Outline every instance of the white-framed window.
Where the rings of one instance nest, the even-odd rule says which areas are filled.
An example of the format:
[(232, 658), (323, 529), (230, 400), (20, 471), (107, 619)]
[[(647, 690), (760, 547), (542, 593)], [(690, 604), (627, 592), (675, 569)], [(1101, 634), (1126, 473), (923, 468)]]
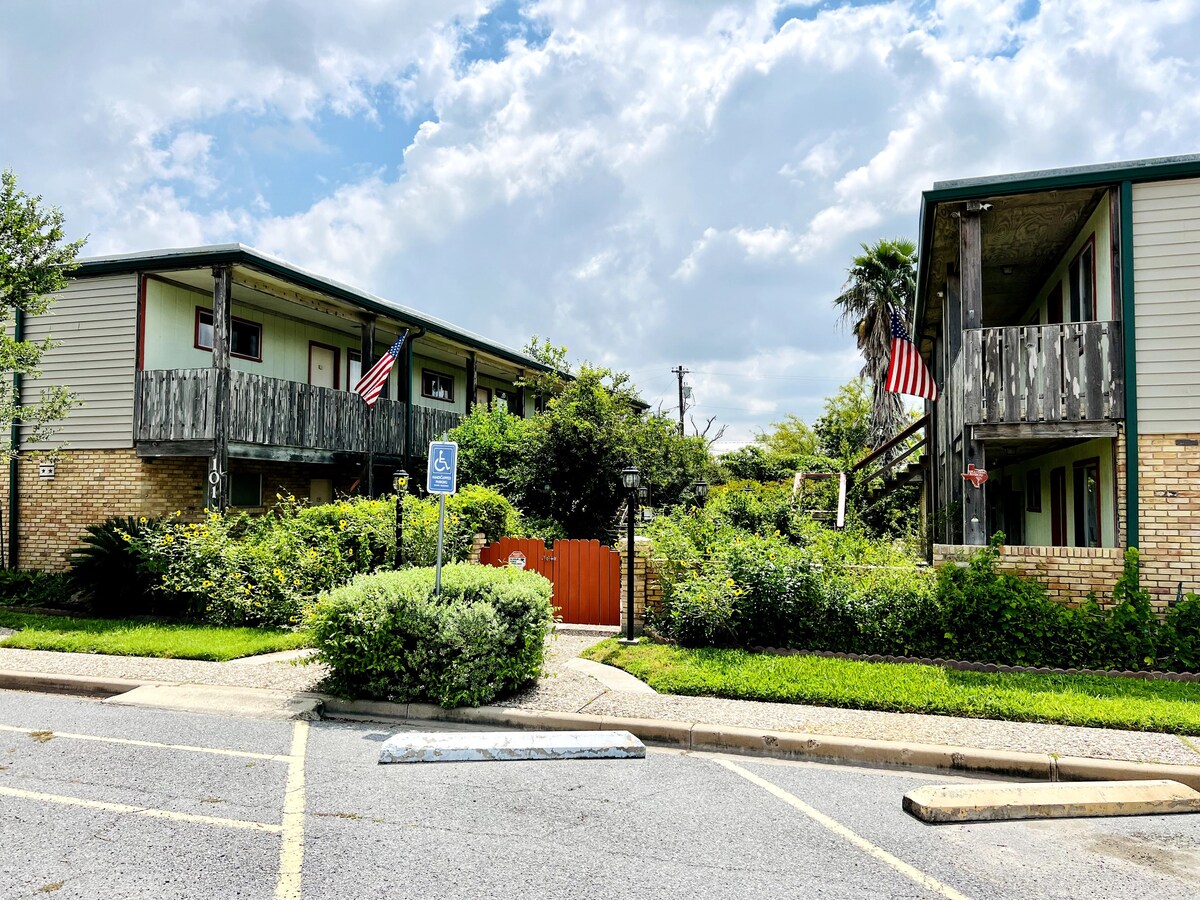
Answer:
[(1095, 236), (1091, 235), (1070, 264), (1068, 270), (1068, 281), (1070, 297), (1070, 321), (1075, 322), (1094, 321), (1096, 317), (1095, 264)]
[[(258, 362), (262, 362), (262, 324), (234, 317), (231, 321), (230, 352), (232, 356)], [(213, 315), (211, 311), (198, 306), (196, 310), (194, 344), (195, 348), (211, 351), (213, 346)]]
[(448, 402), (454, 402), (454, 379), (451, 375), (427, 369), (422, 369), (422, 397)]

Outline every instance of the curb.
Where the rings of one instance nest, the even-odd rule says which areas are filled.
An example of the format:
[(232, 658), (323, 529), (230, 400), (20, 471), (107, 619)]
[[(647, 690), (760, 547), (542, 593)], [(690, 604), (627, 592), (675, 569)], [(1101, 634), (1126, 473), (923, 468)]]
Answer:
[(157, 684), (161, 682), (60, 674), (52, 674), (14, 670), (0, 670), (0, 689), (18, 690), (93, 696), (114, 696), (148, 684)]
[[(318, 700), (321, 717), (390, 722), (449, 722), (544, 730), (626, 730), (645, 741), (696, 751), (733, 753), (774, 758), (942, 772), (977, 773), (1055, 782), (1171, 779), (1200, 791), (1200, 766), (1191, 766), (1075, 757), (809, 734), (690, 722), (541, 711), (499, 706), (467, 707), (448, 710), (432, 704), (345, 700), (328, 695), (301, 692), (300, 696)], [(0, 670), (0, 689), (96, 696), (112, 696), (161, 682), (4, 670)]]
[(406, 722), (448, 722), (547, 730), (626, 730), (645, 741), (696, 751), (732, 753), (785, 759), (955, 773), (976, 773), (1050, 782), (1171, 779), (1200, 791), (1200, 766), (1173, 765), (1130, 761), (1066, 757), (1044, 754), (819, 735), (677, 721), (602, 716), (563, 712), (547, 712), (500, 706), (445, 709), (432, 704), (373, 701), (350, 701), (325, 695), (323, 709), (325, 717)]

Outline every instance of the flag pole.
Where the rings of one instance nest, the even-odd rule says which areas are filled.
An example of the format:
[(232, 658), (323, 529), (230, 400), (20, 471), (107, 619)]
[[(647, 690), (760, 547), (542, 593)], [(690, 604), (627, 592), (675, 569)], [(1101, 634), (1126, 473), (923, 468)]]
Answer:
[(375, 430), (374, 409), (374, 404), (368, 406), (367, 427), (367, 491), (368, 497), (373, 499), (375, 495), (374, 476), (375, 464), (375, 445), (374, 434)]

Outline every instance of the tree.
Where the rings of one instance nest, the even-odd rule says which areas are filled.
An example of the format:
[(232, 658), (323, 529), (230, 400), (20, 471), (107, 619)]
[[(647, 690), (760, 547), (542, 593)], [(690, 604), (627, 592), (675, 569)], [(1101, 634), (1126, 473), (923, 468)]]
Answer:
[(863, 253), (855, 257), (840, 295), (833, 300), (844, 321), (852, 323), (865, 364), (861, 373), (872, 380), (873, 392), (869, 442), (872, 447), (880, 446), (901, 429), (906, 422), (903, 402), (899, 395), (885, 390), (891, 343), (891, 311), (895, 312), (909, 329), (911, 320), (910, 311), (915, 295), (916, 246), (907, 239), (882, 239), (873, 245), (862, 244)]
[[(6, 436), (14, 424), (25, 426), (27, 441), (47, 440), (73, 403), (73, 397), (65, 386), (42, 388), (38, 402), (21, 404), (16, 388), (24, 376), (37, 377), (41, 355), (56, 344), (48, 338), (40, 341), (17, 340), (15, 324), (18, 317), (44, 313), (51, 305), (54, 292), (64, 288), (84, 239), (64, 244), (63, 215), (56, 207), (43, 207), (41, 196), (31, 196), (18, 189), (15, 174), (10, 169), (0, 173), (0, 429)], [(10, 460), (16, 451), (0, 439), (0, 461)]]
[(812, 457), (817, 451), (818, 440), (812, 429), (796, 414), (787, 414), (781, 422), (771, 423), (769, 431), (755, 433), (755, 441), (771, 453), (781, 457)]
[(814, 425), (813, 430), (819, 454), (833, 461), (839, 469), (848, 470), (861, 458), (870, 447), (870, 433), (872, 406), (864, 380), (860, 376), (840, 387), (836, 393), (826, 399), (821, 416)]

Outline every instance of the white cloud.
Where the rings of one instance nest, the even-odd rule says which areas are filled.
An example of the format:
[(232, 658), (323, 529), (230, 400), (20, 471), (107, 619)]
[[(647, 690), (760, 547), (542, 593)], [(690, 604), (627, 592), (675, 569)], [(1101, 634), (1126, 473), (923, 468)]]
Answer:
[[(475, 0), (451, 3), (193, 2), (150, 7), (127, 3), (32, 5), (0, 34), (0, 111), (5, 117), (0, 156), (28, 185), (64, 207), (73, 226), (92, 233), (91, 251), (237, 239), (518, 345), (536, 331), (568, 345), (574, 355), (631, 369), (650, 396), (670, 398), (672, 364), (726, 375), (694, 375), (698, 398), (742, 436), (788, 412), (814, 417), (823, 396), (856, 370), (852, 338), (837, 327), (830, 303), (860, 242), (915, 233), (920, 191), (945, 178), (1195, 151), (1200, 144), (1200, 100), (1195, 52), (1200, 16), (1194, 2), (955, 0), (810, 8), (775, 32), (776, 3), (732, 0), (540, 0), (524, 9), (546, 39), (528, 44), (510, 38), (502, 59), (466, 60), (460, 52), (488, 6)], [(237, 153), (259, 154), (266, 169), (299, 157), (308, 153), (307, 196), (278, 216), (260, 184), (240, 198), (228, 189)], [(330, 167), (357, 151), (338, 123), (387, 124), (400, 116), (422, 120), (408, 144), (368, 158), (350, 175)], [(254, 130), (233, 150), (230, 133), (248, 121)]]

